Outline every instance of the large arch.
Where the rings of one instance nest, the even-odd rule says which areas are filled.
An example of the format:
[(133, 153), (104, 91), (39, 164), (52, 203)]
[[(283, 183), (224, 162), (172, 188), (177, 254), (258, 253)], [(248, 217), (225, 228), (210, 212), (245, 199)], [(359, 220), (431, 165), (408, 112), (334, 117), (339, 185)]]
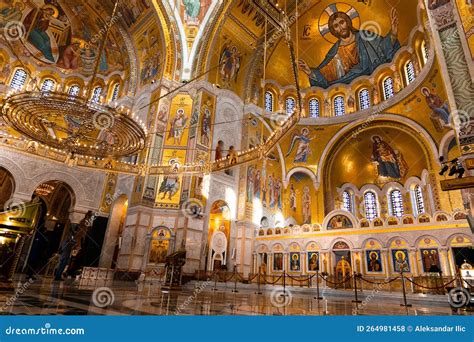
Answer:
[(15, 191), (16, 186), (14, 177), (9, 170), (0, 166), (0, 212), (7, 210), (10, 203), (13, 195)]
[(73, 193), (76, 200), (76, 205), (85, 205), (88, 201), (87, 191), (84, 186), (82, 182), (76, 177), (67, 172), (59, 171), (48, 171), (37, 175), (30, 179), (30, 183), (33, 189), (35, 189), (42, 184), (52, 180), (62, 182), (68, 185), (71, 189)]
[[(342, 129), (329, 141), (322, 154), (319, 161), (318, 178), (324, 185), (325, 199), (324, 206), (326, 214), (334, 209), (336, 199), (334, 190), (340, 187), (340, 183), (352, 179), (352, 183), (357, 182), (356, 186), (361, 188), (366, 184), (375, 184), (383, 181), (378, 186), (382, 187), (385, 182), (372, 173), (377, 171), (375, 164), (371, 167), (372, 150), (373, 142), (371, 136), (386, 136), (394, 141), (386, 141), (390, 144), (396, 142), (396, 148), (403, 150), (402, 156), (405, 160), (406, 153), (411, 157), (406, 161), (406, 177), (416, 176), (420, 177), (425, 169), (432, 170), (434, 166), (439, 164), (437, 146), (426, 130), (413, 121), (397, 115), (387, 114), (381, 115), (369, 125), (360, 120)], [(340, 167), (345, 172), (333, 172)], [(412, 144), (417, 144), (418, 148), (414, 149)]]
[(289, 183), (292, 176), (293, 175), (297, 173), (301, 173), (305, 174), (312, 180), (315, 191), (319, 188), (319, 184), (318, 180), (313, 172), (309, 169), (305, 167), (295, 167), (290, 170), (289, 171), (285, 178), (284, 183), (285, 188), (287, 188)]
[(327, 160), (330, 155), (338, 145), (349, 132), (353, 131), (360, 126), (362, 130), (357, 130), (357, 134), (360, 135), (366, 129), (376, 126), (377, 123), (382, 122), (393, 122), (401, 124), (405, 126), (412, 131), (416, 130), (417, 134), (422, 136), (427, 145), (430, 147), (434, 159), (439, 160), (439, 154), (437, 146), (430, 134), (418, 123), (408, 118), (394, 114), (386, 113), (384, 114), (378, 114), (376, 119), (372, 121), (372, 125), (367, 125), (367, 118), (360, 119), (346, 126), (338, 131), (330, 140), (327, 144), (322, 153), (318, 164), (319, 165), (317, 179), (323, 179), (323, 171)]

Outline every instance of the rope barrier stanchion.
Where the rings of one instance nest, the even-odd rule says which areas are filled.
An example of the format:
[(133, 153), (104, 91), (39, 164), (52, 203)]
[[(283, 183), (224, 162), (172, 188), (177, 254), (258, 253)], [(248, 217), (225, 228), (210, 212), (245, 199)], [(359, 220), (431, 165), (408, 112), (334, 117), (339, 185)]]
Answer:
[[(250, 283), (251, 282), (256, 278), (258, 274), (255, 274), (249, 273), (247, 281)], [(243, 282), (244, 278), (239, 275), (239, 279), (240, 277)]]
[(270, 285), (274, 285), (278, 283), (278, 282), (282, 277), (284, 275), (281, 275), (275, 279), (275, 277), (274, 275), (271, 275), (272, 279), (273, 279), (275, 280), (270, 281), (266, 279), (265, 280), (265, 275), (264, 277), (265, 283)]
[(260, 289), (260, 285), (261, 281), (260, 276), (261, 278), (260, 270), (258, 271), (257, 280), (257, 292), (255, 292), (255, 294), (259, 295), (263, 294), (262, 293)]
[(394, 278), (383, 282), (379, 282), (371, 281), (360, 276), (360, 278), (361, 280), (370, 284), (377, 285), (377, 286), (386, 285), (391, 283), (401, 278), (398, 276)]
[(412, 305), (407, 303), (406, 291), (405, 282), (405, 278), (403, 272), (403, 268), (400, 268), (401, 272), (400, 271), (402, 285), (403, 297), (403, 304), (400, 304), (400, 306), (408, 307), (412, 307)]
[(326, 284), (334, 285), (336, 287), (345, 283), (349, 281), (352, 279), (352, 275), (346, 276), (346, 278), (340, 282), (333, 282), (328, 280), (328, 275), (326, 275), (325, 280)]
[(317, 269), (316, 274), (316, 289), (317, 293), (316, 297), (313, 298), (319, 300), (317, 301), (324, 299), (320, 296), (319, 285), (319, 272)]
[(234, 289), (231, 291), (234, 293), (238, 293), (237, 286), (237, 273), (236, 271), (237, 267), (238, 266), (234, 265)]
[(453, 279), (447, 283), (440, 286), (433, 287), (429, 287), (418, 284), (414, 281), (408, 278), (407, 279), (407, 280), (416, 286), (424, 289), (433, 290), (438, 290), (446, 287), (451, 284), (455, 281), (458, 279), (456, 278)]
[(283, 275), (283, 292), (282, 296), (287, 296), (286, 289), (286, 273), (284, 270)]
[(354, 286), (355, 300), (351, 301), (354, 303), (356, 303), (356, 309), (358, 303), (362, 303), (363, 302), (358, 299), (357, 281), (357, 279), (359, 275), (355, 272), (354, 273)]

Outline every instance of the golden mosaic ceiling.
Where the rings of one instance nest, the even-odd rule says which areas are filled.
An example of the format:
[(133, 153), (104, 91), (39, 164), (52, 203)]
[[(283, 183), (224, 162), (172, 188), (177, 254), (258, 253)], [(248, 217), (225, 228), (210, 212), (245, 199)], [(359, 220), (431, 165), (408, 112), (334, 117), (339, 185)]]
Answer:
[(38, 67), (53, 67), (63, 74), (81, 74), (89, 77), (93, 72), (94, 61), (97, 54), (105, 26), (109, 24), (111, 28), (108, 38), (105, 51), (101, 57), (99, 73), (104, 76), (128, 71), (130, 65), (131, 51), (127, 51), (125, 34), (116, 23), (126, 19), (126, 15), (119, 12), (115, 17), (111, 17), (113, 7), (108, 3), (100, 3), (96, 1), (65, 0), (1, 0), (0, 5), (0, 24), (4, 29), (5, 35), (2, 40), (2, 46), (7, 45), (7, 39), (22, 61), (34, 63)]
[[(279, 1), (278, 3), (279, 8), (286, 8), (291, 26), (291, 36), (296, 50), (297, 58), (302, 58), (311, 69), (319, 66), (331, 53), (338, 40), (330, 30), (329, 19), (334, 12), (341, 12), (347, 15), (354, 30), (366, 35), (375, 51), (374, 55), (381, 55), (379, 45), (390, 45), (387, 41), (392, 40), (393, 46), (385, 47), (382, 60), (373, 64), (364, 75), (371, 74), (379, 65), (390, 62), (400, 49), (408, 45), (412, 32), (422, 22), (423, 12), (419, 9), (419, 1), (403, 0), (392, 3), (388, 1), (368, 1), (298, 0), (298, 17), (295, 8), (296, 1)], [(290, 65), (290, 53), (282, 34), (277, 32), (269, 21), (267, 26), (261, 14), (251, 5), (252, 0), (241, 0), (234, 3), (216, 20), (220, 26), (213, 31), (212, 46), (208, 51), (210, 55), (206, 67), (211, 68), (219, 63), (227, 46), (235, 47), (239, 58), (239, 72), (228, 85), (223, 82), (219, 70), (212, 71), (209, 77), (210, 81), (234, 90), (241, 95), (249, 82), (248, 73), (256, 73), (256, 77), (275, 81), (284, 87), (294, 82)], [(256, 58), (257, 54), (262, 54), (265, 32), (267, 33), (267, 66), (264, 74), (262, 69), (263, 57)], [(305, 72), (300, 72), (302, 89), (311, 85)]]

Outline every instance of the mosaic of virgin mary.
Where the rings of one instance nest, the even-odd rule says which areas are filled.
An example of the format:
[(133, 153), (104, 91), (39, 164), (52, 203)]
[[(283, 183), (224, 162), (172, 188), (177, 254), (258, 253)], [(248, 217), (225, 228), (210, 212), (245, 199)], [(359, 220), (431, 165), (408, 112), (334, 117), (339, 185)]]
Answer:
[(372, 160), (377, 164), (378, 174), (380, 177), (384, 177), (396, 179), (400, 179), (404, 177), (408, 169), (408, 166), (400, 152), (393, 149), (387, 142), (383, 141), (380, 136), (372, 136), (373, 144), (373, 149)]

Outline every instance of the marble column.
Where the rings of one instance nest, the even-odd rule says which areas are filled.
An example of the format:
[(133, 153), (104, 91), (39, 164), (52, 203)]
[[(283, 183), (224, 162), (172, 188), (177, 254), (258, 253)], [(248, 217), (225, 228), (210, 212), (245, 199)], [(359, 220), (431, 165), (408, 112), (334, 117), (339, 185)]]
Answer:
[(408, 251), (408, 255), (410, 267), (410, 272), (413, 276), (417, 276), (418, 275), (418, 271), (416, 263), (416, 249), (409, 249)]
[(255, 253), (253, 253), (252, 258), (252, 273), (256, 274), (258, 270), (257, 269), (257, 254)]
[(414, 259), (415, 259), (414, 262), (413, 266), (415, 271), (415, 274), (413, 275), (420, 276), (423, 272), (423, 271), (421, 263), (421, 251), (420, 251), (416, 249), (414, 251), (413, 249)]
[(141, 207), (133, 207), (129, 209), (122, 235), (122, 246), (120, 250), (117, 264), (117, 268), (128, 271), (141, 271), (143, 266), (143, 258), (145, 257), (147, 237), (149, 231), (152, 223), (152, 209)]
[(274, 253), (273, 252), (268, 254), (268, 259), (269, 271), (270, 269), (269, 274), (272, 274), (273, 272), (274, 255)]
[(384, 273), (388, 278), (390, 275), (390, 271), (389, 254), (389, 250), (387, 249), (383, 249), (382, 248), (381, 253), (383, 256), (383, 263), (385, 270), (384, 268)]
[(448, 248), (444, 247), (443, 248), (439, 248), (439, 252), (441, 267), (442, 275), (445, 276), (451, 276), (451, 274), (450, 270), (448, 266), (449, 265), (448, 261), (448, 257), (447, 252), (448, 252)]
[(351, 253), (351, 267), (353, 272), (359, 272), (359, 270), (357, 268), (357, 264), (356, 259), (357, 261), (357, 254), (360, 252), (357, 250), (352, 250)]
[(321, 272), (328, 272), (328, 252), (321, 252), (321, 262), (320, 260), (321, 266)]
[(333, 258), (333, 254), (330, 250), (327, 254), (327, 258), (328, 262), (327, 261), (328, 268), (327, 272), (331, 275), (334, 275)]
[(300, 252), (300, 271), (302, 275), (303, 275), (307, 274), (306, 269), (307, 271), (307, 267), (306, 263), (307, 259), (306, 252)]
[(456, 268), (453, 255), (451, 248), (448, 247), (447, 255), (449, 268), (450, 272), (450, 273), (452, 276), (456, 276)]

